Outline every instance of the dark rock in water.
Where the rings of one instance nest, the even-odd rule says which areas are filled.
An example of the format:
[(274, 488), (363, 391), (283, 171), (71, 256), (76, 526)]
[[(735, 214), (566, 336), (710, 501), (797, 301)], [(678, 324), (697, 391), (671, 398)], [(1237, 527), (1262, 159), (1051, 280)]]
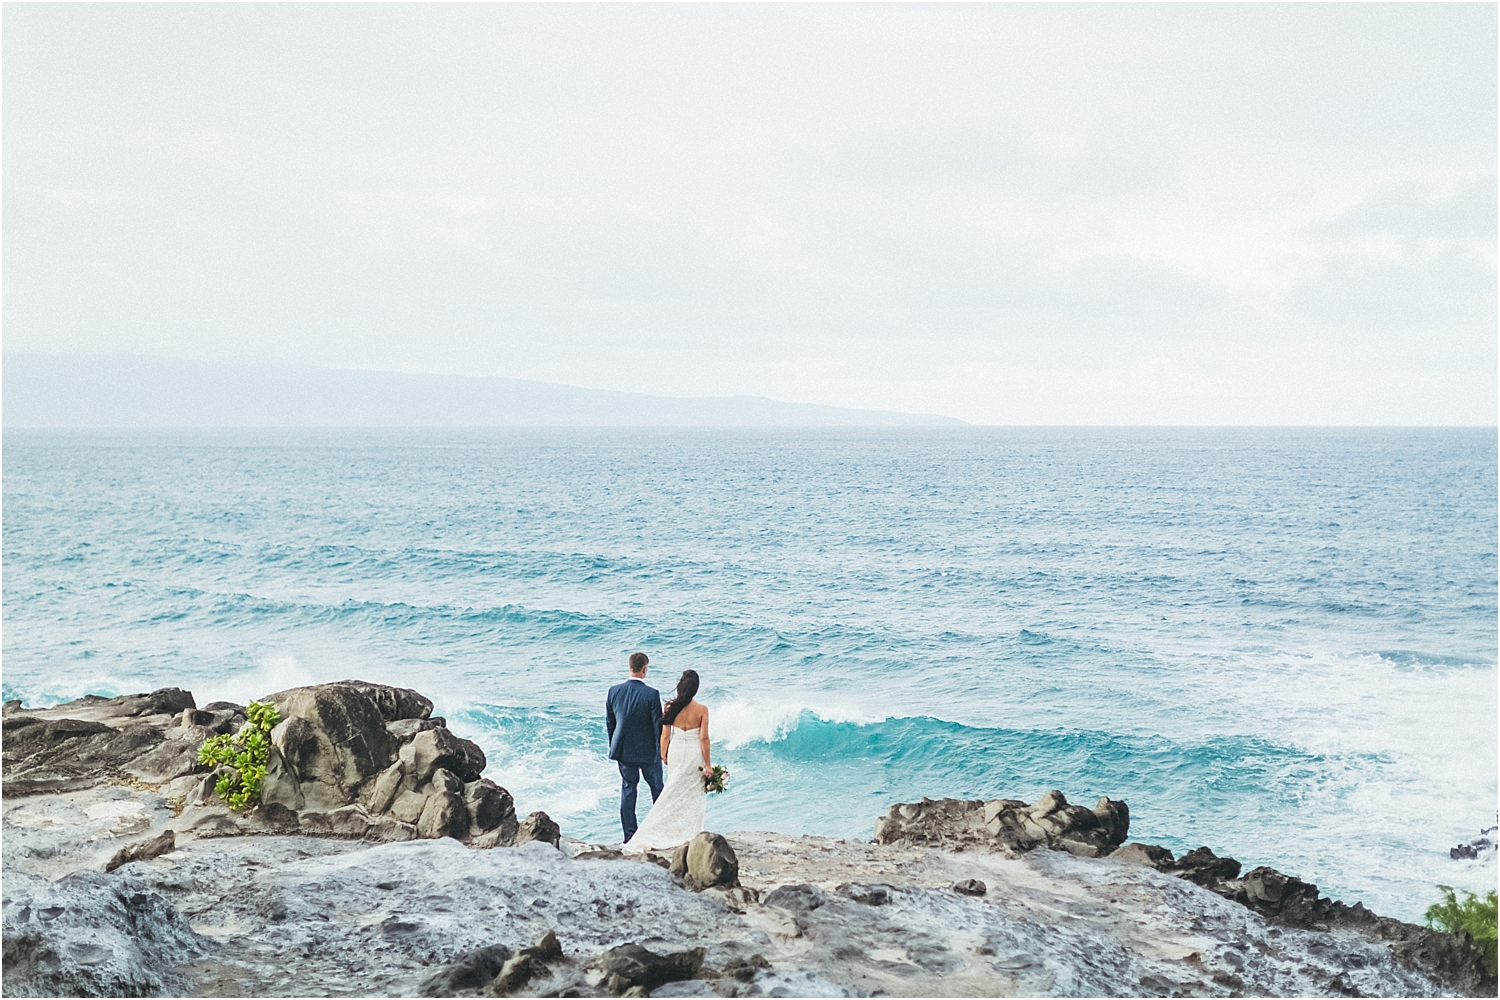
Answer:
[(1479, 837), (1450, 849), (1450, 858), (1457, 860), (1476, 860), (1485, 855), (1497, 851), (1497, 827), (1491, 827), (1480, 831)]
[(1215, 884), (1235, 879), (1239, 874), (1242, 866), (1236, 859), (1225, 857), (1217, 857), (1206, 845), (1187, 853), (1164, 870), (1206, 888), (1212, 888)]
[(955, 883), (952, 887), (954, 891), (965, 895), (976, 896), (983, 896), (987, 894), (987, 887), (983, 881), (975, 879), (966, 879)]
[(543, 811), (536, 811), (527, 816), (519, 825), (514, 842), (516, 846), (533, 841), (541, 841), (560, 849), (561, 833), (559, 826)]
[(739, 866), (736, 854), (725, 838), (717, 833), (703, 831), (694, 836), (687, 844), (685, 885), (691, 890), (698, 891), (713, 887), (731, 887), (739, 885)]
[(512, 949), (502, 944), (494, 944), (470, 951), (445, 968), (434, 974), (424, 981), (418, 991), (422, 997), (453, 997), (460, 991), (476, 991), (486, 986), (496, 978), (512, 955)]
[(702, 967), (705, 950), (700, 948), (664, 956), (650, 951), (634, 942), (612, 948), (596, 958), (593, 964), (605, 974), (603, 985), (612, 996), (621, 996), (633, 988), (640, 988), (647, 993), (669, 982), (688, 980), (696, 977)]
[(1158, 846), (1132, 842), (1117, 849), (1108, 856), (1109, 858), (1131, 864), (1141, 865), (1159, 870), (1170, 868), (1175, 861), (1171, 850)]
[(114, 871), (123, 865), (135, 861), (146, 861), (175, 850), (175, 835), (173, 831), (167, 830), (155, 837), (140, 841), (122, 848), (114, 854), (104, 867), (106, 873)]
[(535, 946), (523, 949), (507, 961), (484, 993), (490, 996), (510, 996), (533, 980), (549, 975), (551, 964), (563, 958), (563, 952), (555, 932), (549, 929)]

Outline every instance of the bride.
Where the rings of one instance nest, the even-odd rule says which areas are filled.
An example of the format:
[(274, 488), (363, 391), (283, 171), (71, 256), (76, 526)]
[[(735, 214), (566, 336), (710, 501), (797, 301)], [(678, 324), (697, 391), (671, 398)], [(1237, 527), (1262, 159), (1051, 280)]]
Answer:
[(662, 758), (668, 767), (665, 786), (644, 821), (622, 849), (633, 853), (673, 848), (686, 842), (703, 830), (706, 798), (704, 775), (711, 767), (707, 708), (693, 699), (699, 688), (699, 676), (696, 671), (686, 669), (681, 676), (674, 697), (664, 709), (660, 738)]

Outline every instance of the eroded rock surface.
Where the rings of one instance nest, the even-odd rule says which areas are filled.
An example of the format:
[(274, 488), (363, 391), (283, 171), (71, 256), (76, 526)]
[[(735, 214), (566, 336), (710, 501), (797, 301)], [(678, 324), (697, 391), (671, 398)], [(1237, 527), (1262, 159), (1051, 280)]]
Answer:
[[(407, 690), (349, 681), (273, 695), (291, 714), (282, 723), (265, 803), (241, 816), (213, 800), (213, 774), (201, 767), (149, 787), (138, 760), (175, 760), (216, 729), (243, 725), (243, 708), (221, 702), (197, 710), (185, 692), (86, 701), (39, 712), (6, 706), (4, 985), (8, 995), (306, 995), (311, 984), (326, 995), (532, 996), (1299, 995), (1494, 995), (1470, 943), (1322, 898), (1311, 883), (1199, 849), (1177, 858), (1164, 848), (1128, 842), (1129, 809), (1107, 798), (1089, 810), (1051, 792), (1037, 802), (930, 800), (891, 807), (873, 843), (771, 834), (701, 834), (669, 856), (624, 857), (616, 850), (569, 841), (543, 812), (518, 820), (510, 794), (480, 775), (484, 757), (431, 716), (431, 702)], [(88, 748), (88, 761), (122, 786), (66, 761), (65, 747)], [(11, 788), (13, 759), (24, 782), (83, 784), (49, 794), (43, 783)]]
[(1099, 857), (1109, 854), (1125, 842), (1129, 827), (1129, 810), (1125, 802), (1101, 798), (1093, 809), (1070, 804), (1060, 791), (1053, 790), (1030, 805), (1020, 800), (1002, 799), (986, 800), (924, 799), (916, 803), (897, 803), (876, 821), (874, 839), (881, 844), (907, 843), (954, 848), (972, 845), (1025, 850), (1043, 846), (1085, 857)]

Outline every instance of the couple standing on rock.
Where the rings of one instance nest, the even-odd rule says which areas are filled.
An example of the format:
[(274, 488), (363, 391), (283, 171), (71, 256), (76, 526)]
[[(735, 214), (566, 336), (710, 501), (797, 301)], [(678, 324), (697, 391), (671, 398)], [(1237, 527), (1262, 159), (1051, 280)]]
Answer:
[[(606, 701), (606, 724), (609, 740), (609, 758), (617, 762), (621, 776), (621, 816), (625, 851), (634, 853), (678, 847), (703, 830), (706, 799), (705, 775), (711, 771), (707, 708), (693, 699), (699, 688), (699, 675), (691, 669), (682, 673), (673, 699), (663, 707), (658, 691), (645, 683), (649, 660), (645, 653), (635, 652), (629, 658), (630, 679), (610, 688)], [(638, 782), (645, 776), (654, 803), (644, 823), (637, 827), (636, 811)], [(663, 759), (668, 769), (664, 784)]]

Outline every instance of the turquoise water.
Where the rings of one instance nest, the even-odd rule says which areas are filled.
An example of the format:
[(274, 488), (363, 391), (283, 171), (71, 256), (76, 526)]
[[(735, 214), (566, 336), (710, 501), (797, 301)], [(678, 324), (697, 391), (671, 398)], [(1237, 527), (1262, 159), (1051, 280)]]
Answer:
[(636, 648), (652, 655), (650, 681), (665, 690), (686, 666), (702, 672), (717, 760), (731, 769), (731, 790), (710, 800), (709, 826), (865, 837), (887, 804), (924, 795), (1033, 798), (1053, 786), (1086, 803), (1105, 793), (1131, 803), (1133, 836), (1181, 850), (1199, 845), (1302, 875), (1333, 895), (1412, 919), (1434, 898), (1434, 882), (1492, 887), (1496, 870), (1449, 860), (1446, 849), (1496, 821), (1497, 471), (1495, 430), (962, 430), (937, 431), (5, 432), (3, 497), (3, 695), (35, 704), (181, 684), (206, 700), (253, 698), (290, 685), (354, 676), (417, 687), (491, 756), (490, 774), (516, 794), (520, 809), (546, 808), (571, 836), (617, 838), (617, 778), (605, 755), (602, 697)]

